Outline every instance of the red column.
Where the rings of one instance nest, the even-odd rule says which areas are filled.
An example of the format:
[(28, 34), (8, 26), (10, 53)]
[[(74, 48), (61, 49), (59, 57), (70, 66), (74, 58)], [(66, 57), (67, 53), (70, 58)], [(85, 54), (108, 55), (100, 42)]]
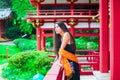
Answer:
[(6, 19), (4, 22), (4, 39), (6, 39)]
[(40, 35), (41, 31), (40, 27), (37, 27), (36, 30), (37, 42), (37, 50), (41, 50), (41, 33)]
[(72, 35), (75, 36), (75, 31), (74, 26), (71, 25), (71, 26), (70, 30)]
[(120, 59), (120, 0), (110, 0), (110, 80), (120, 80), (120, 61), (119, 63)]
[[(36, 30), (37, 42), (37, 50), (41, 50), (41, 30), (40, 26), (37, 26)], [(41, 15), (40, 14), (41, 7), (39, 3), (37, 5), (37, 15)]]
[[(71, 16), (74, 15), (74, 3), (72, 1), (70, 7)], [(70, 29), (73, 36), (74, 36), (74, 25), (69, 25), (72, 27)]]
[(109, 36), (108, 32), (109, 34), (108, 30), (109, 32), (108, 21), (108, 0), (100, 0), (100, 72), (104, 73), (107, 72), (108, 72), (108, 66), (109, 60), (108, 62), (109, 52)]
[(46, 40), (44, 34), (44, 30), (42, 30), (41, 34), (42, 32), (41, 41), (41, 49), (44, 50), (45, 50), (45, 44)]

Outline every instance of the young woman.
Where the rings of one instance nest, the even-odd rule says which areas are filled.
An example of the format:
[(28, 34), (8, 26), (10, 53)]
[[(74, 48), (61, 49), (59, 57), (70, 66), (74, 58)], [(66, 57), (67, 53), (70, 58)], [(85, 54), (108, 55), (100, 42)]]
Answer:
[(57, 57), (56, 56), (57, 64), (63, 67), (65, 72), (66, 80), (80, 80), (79, 68), (78, 63), (77, 57), (75, 55), (76, 46), (75, 45), (75, 41), (73, 37), (69, 31), (66, 26), (62, 21), (59, 21), (55, 23), (54, 32), (54, 39), (55, 39), (54, 41), (55, 45), (54, 43), (55, 47), (55, 53)]

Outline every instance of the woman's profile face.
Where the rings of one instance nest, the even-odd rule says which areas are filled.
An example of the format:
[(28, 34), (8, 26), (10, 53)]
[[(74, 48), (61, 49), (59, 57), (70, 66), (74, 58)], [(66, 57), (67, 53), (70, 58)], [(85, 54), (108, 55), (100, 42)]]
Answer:
[(55, 30), (56, 34), (60, 34), (62, 31), (63, 33), (63, 31), (58, 24), (55, 24)]

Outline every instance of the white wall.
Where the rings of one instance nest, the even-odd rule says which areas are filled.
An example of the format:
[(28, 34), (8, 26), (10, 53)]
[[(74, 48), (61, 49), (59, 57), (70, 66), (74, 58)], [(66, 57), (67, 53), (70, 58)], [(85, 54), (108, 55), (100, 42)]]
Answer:
[[(75, 28), (88, 28), (88, 22), (79, 22), (78, 25), (75, 26)], [(54, 28), (54, 23), (46, 23), (40, 28)], [(100, 24), (96, 22), (91, 22), (90, 26), (92, 27), (90, 28), (99, 28), (100, 26)], [(68, 28), (70, 28), (70, 26), (69, 26), (65, 23)]]

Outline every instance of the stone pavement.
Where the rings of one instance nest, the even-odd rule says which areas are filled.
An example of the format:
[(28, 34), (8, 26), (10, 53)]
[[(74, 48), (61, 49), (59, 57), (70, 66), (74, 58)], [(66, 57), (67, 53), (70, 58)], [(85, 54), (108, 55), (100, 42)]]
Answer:
[(6, 41), (4, 42), (0, 42), (0, 44), (4, 44), (3, 45), (5, 44), (10, 45), (14, 45), (13, 41)]
[(94, 71), (94, 73), (93, 71), (94, 75), (82, 75), (80, 76), (80, 80), (110, 80), (110, 73), (101, 73), (98, 71)]

